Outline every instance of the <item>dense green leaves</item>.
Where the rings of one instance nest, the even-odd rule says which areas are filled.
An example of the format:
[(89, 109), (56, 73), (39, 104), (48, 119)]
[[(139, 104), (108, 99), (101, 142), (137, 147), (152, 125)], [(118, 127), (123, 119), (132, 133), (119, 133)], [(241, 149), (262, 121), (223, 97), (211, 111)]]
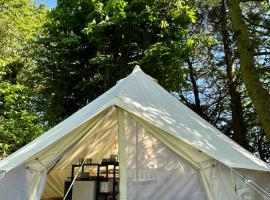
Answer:
[(181, 0), (166, 1), (162, 0), (152, 0), (142, 1), (134, 0), (128, 1), (120, 0), (96, 1), (81, 1), (59, 1), (56, 9), (51, 12), (49, 22), (46, 26), (44, 36), (39, 42), (42, 47), (38, 59), (39, 68), (37, 69), (44, 79), (44, 90), (41, 94), (41, 100), (45, 100), (43, 110), (49, 122), (53, 124), (62, 120), (93, 99), (114, 85), (116, 81), (124, 77), (131, 72), (135, 64), (139, 64), (148, 73), (156, 77), (163, 86), (170, 90), (177, 90), (183, 80), (183, 63), (189, 53), (187, 41), (188, 26), (196, 20), (194, 9)]
[(32, 54), (34, 53), (35, 41), (39, 35), (45, 15), (45, 11), (44, 7), (36, 7), (27, 0), (6, 0), (4, 1), (0, 1), (0, 57), (0, 157), (8, 155), (29, 142), (42, 133), (44, 130), (41, 119), (41, 113), (38, 113), (35, 109), (34, 103), (35, 93), (35, 86), (31, 81), (34, 75), (32, 73), (35, 67), (35, 62)]
[(35, 111), (32, 107), (31, 102), (31, 97), (33, 94), (31, 90), (25, 86), (20, 84), (11, 84), (7, 82), (2, 82), (0, 85), (0, 114), (1, 112), (0, 121), (0, 144), (1, 156), (5, 156), (13, 152), (19, 148), (25, 145), (31, 141), (36, 137), (43, 133), (44, 129), (41, 122), (40, 117)]

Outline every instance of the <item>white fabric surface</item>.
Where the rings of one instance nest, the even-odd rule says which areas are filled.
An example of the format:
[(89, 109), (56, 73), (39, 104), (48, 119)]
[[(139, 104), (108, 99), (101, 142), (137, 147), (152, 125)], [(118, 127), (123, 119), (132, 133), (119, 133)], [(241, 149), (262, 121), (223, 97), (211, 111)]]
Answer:
[[(263, 195), (261, 189), (265, 190), (269, 195), (270, 189), (270, 176), (268, 172), (260, 172), (252, 170), (240, 169), (232, 169), (216, 161), (210, 161), (202, 163), (202, 170), (205, 176), (207, 177), (205, 181), (209, 183), (213, 199), (218, 200), (265, 200), (270, 199), (270, 196), (265, 193)], [(260, 188), (256, 187), (257, 184)]]
[[(238, 195), (240, 200), (248, 200), (249, 196), (253, 200), (269, 200), (270, 198), (270, 174), (267, 172), (259, 172), (252, 170), (240, 169), (236, 169), (237, 173), (235, 173), (234, 174), (236, 181), (237, 179), (237, 184), (236, 186)], [(244, 179), (237, 175), (238, 172), (240, 175), (246, 179), (246, 181), (242, 181)], [(256, 187), (258, 186), (262, 188), (260, 188)], [(264, 191), (260, 190), (263, 189)]]
[(34, 160), (26, 164), (26, 175), (28, 191), (28, 196), (29, 196), (28, 200), (40, 200), (46, 183), (47, 172), (46, 168), (42, 162), (38, 160)]
[(27, 182), (26, 177), (24, 164), (13, 169), (3, 177), (0, 180), (0, 200), (28, 200), (27, 187)]
[(133, 120), (126, 115), (126, 136), (127, 180), (127, 200), (188, 200), (206, 200), (206, 197), (201, 179), (198, 170), (196, 170), (186, 161), (182, 159), (159, 141), (148, 133), (148, 132)]

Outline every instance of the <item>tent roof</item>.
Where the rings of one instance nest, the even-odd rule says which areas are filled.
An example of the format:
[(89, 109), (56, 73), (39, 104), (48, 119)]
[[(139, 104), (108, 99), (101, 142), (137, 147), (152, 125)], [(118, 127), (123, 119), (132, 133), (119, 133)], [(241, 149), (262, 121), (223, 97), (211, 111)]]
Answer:
[(49, 145), (54, 143), (73, 130), (111, 106), (117, 106), (133, 114), (140, 118), (189, 144), (213, 158), (232, 168), (240, 168), (266, 171), (270, 171), (270, 166), (256, 157), (233, 141), (207, 122), (183, 104), (164, 89), (151, 77), (147, 75), (137, 66), (129, 76), (119, 81), (116, 85), (99, 97), (72, 115), (68, 118), (51, 129), (30, 143), (0, 162), (0, 170), (9, 170), (25, 162), (36, 154), (44, 149)]

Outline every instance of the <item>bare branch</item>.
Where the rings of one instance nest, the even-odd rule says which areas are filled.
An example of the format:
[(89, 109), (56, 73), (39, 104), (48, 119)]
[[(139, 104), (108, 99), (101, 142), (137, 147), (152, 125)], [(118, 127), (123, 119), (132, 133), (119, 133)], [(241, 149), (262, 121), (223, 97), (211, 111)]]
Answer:
[(242, 14), (243, 19), (248, 22), (248, 23), (253, 25), (259, 27), (269, 30), (270, 30), (270, 27), (265, 26), (260, 24), (257, 24), (249, 19), (243, 15)]
[(270, 55), (270, 52), (255, 52), (254, 54), (255, 56), (266, 55)]
[(270, 34), (270, 33), (268, 33), (261, 31), (249, 28), (247, 29), (250, 31), (255, 32), (262, 35), (267, 36), (269, 36)]

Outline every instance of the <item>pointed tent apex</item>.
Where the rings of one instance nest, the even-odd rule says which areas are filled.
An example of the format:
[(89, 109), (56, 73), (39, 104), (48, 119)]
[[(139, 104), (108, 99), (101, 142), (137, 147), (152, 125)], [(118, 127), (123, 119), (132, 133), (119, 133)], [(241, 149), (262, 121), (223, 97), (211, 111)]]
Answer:
[[(129, 75), (132, 76), (136, 73), (139, 72), (143, 72), (140, 67), (139, 65), (135, 65), (135, 66), (131, 74)], [(121, 81), (125, 79), (126, 78), (124, 78), (119, 80), (118, 79), (117, 84), (121, 82)]]
[(158, 83), (158, 80), (153, 78), (152, 77), (148, 75), (143, 72), (139, 65), (135, 65), (135, 66), (131, 74), (131, 75), (136, 73), (141, 72), (147, 76), (152, 80), (157, 83)]
[(133, 70), (132, 73), (136, 73), (137, 72), (142, 71), (139, 65), (136, 65)]

